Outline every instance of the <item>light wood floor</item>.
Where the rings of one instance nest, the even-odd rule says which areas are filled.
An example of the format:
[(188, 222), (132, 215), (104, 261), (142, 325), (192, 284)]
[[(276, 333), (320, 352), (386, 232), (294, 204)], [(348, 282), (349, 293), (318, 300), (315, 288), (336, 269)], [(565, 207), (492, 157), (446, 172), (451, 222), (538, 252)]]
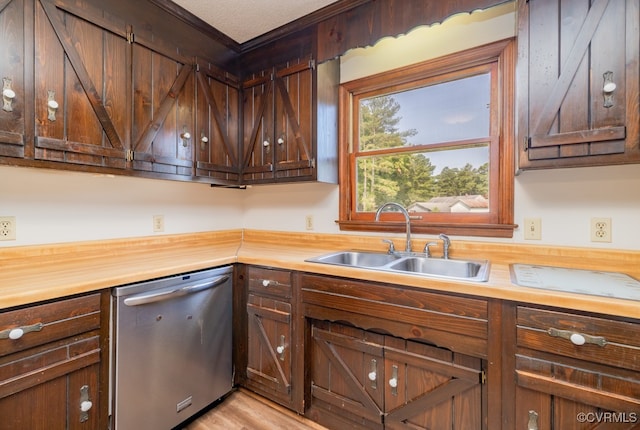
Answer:
[(234, 392), (218, 405), (181, 430), (305, 430), (326, 430), (325, 428), (255, 394), (242, 389)]

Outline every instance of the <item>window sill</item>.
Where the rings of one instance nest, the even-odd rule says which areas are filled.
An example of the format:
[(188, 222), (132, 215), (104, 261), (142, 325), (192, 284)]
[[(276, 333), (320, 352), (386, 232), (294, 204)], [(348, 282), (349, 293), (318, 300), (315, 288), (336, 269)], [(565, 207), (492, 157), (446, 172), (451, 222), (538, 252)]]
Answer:
[[(437, 234), (444, 233), (449, 235), (458, 236), (493, 237), (500, 238), (512, 238), (514, 229), (519, 226), (515, 224), (468, 224), (432, 223), (420, 225), (411, 223), (411, 232), (418, 234)], [(359, 221), (338, 221), (335, 222), (338, 223), (341, 231), (391, 232), (405, 233), (405, 222), (391, 222), (387, 221), (381, 222)]]

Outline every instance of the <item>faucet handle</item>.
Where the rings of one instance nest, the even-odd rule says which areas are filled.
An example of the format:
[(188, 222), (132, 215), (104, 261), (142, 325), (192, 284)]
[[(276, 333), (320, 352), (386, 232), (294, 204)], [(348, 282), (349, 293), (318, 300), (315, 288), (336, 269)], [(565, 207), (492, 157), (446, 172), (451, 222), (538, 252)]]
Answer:
[(430, 241), (432, 242), (428, 242), (425, 244), (423, 252), (424, 252), (427, 258), (430, 258), (431, 256), (430, 246), (436, 246), (437, 244), (437, 242)]
[(394, 244), (392, 240), (384, 239), (383, 238), (382, 242), (390, 244), (389, 245), (388, 253), (391, 254), (392, 254), (396, 252)]

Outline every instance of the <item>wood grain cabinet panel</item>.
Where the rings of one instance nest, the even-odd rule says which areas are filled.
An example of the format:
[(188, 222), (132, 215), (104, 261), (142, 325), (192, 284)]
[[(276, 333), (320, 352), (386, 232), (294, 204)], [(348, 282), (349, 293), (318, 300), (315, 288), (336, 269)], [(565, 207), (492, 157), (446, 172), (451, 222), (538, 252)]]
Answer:
[[(306, 342), (308, 351), (306, 366), (309, 370), (307, 416), (329, 428), (448, 429), (476, 429), (499, 428), (500, 416), (488, 416), (489, 394), (487, 380), (489, 349), (489, 306), (486, 300), (362, 281), (303, 273), (301, 281), (303, 311), (310, 327)], [(491, 386), (498, 387), (501, 379), (496, 374)], [(496, 393), (490, 402), (497, 402)]]
[[(108, 5), (95, 1), (79, 3), (71, 0), (0, 0), (0, 23), (3, 37), (0, 41), (0, 74), (4, 94), (0, 114), (0, 156), (3, 163), (213, 183), (234, 184), (239, 183), (239, 80), (229, 73), (222, 71), (206, 60), (183, 54), (185, 41), (178, 35), (168, 43), (164, 23), (155, 26), (137, 17), (129, 17), (122, 12), (123, 8), (138, 7), (120, 2)], [(153, 15), (151, 21), (175, 17)]]
[(140, 40), (132, 46), (132, 81), (133, 101), (132, 146), (133, 155), (132, 166), (134, 170), (170, 175), (169, 177), (190, 178), (194, 175), (195, 109), (195, 77), (193, 60), (182, 57), (171, 50), (155, 44), (151, 41)]
[(516, 384), (515, 401), (515, 428), (534, 428), (544, 430), (607, 428), (616, 429), (636, 429), (640, 420), (640, 379), (638, 375), (640, 356), (638, 345), (640, 326), (635, 322), (575, 314), (566, 311), (542, 309), (525, 306), (516, 306), (516, 340), (515, 369)]
[(311, 331), (311, 404), (307, 416), (330, 428), (443, 429), (483, 429), (482, 360), (430, 345), (370, 332), (344, 325), (322, 321), (313, 321)]
[(640, 163), (640, 59), (640, 16), (638, 0), (576, 0), (572, 1), (552, 0), (520, 0), (518, 12), (519, 24), (518, 104), (519, 116), (519, 168), (528, 169), (632, 163)]
[(5, 42), (0, 44), (0, 77), (1, 81), (0, 118), (0, 156), (21, 158), (25, 156), (25, 147), (26, 143), (25, 136), (25, 120), (26, 110), (29, 105), (26, 101), (28, 94), (25, 87), (24, 75), (25, 59), (25, 37), (26, 25), (24, 9), (24, 4), (22, 0), (1, 0), (0, 5), (0, 38)]
[(247, 325), (246, 342), (246, 369), (242, 383), (246, 387), (263, 395), (272, 400), (301, 413), (303, 409), (302, 394), (302, 380), (300, 373), (303, 365), (302, 354), (303, 348), (299, 339), (300, 324), (295, 322), (299, 315), (296, 305), (297, 300), (292, 288), (293, 276), (290, 271), (253, 266), (247, 266), (245, 286), (247, 293), (246, 305)]
[(243, 183), (258, 183), (304, 181), (314, 180), (333, 183), (337, 182), (337, 128), (338, 124), (337, 107), (339, 71), (337, 60), (317, 65), (311, 58), (301, 58), (283, 65), (254, 73), (242, 82), (243, 106), (242, 156), (241, 165)]
[(196, 127), (194, 131), (193, 143), (196, 156), (196, 176), (208, 179), (215, 183), (234, 185), (239, 183), (240, 177), (239, 153), (238, 146), (240, 119), (240, 81), (234, 76), (210, 64), (198, 60), (196, 74), (197, 78), (196, 93)]
[(127, 152), (129, 145), (128, 132), (127, 55), (129, 51), (126, 26), (114, 20), (110, 21), (99, 19), (95, 11), (49, 0), (36, 0), (35, 5), (35, 90), (34, 98), (35, 122), (35, 159), (74, 164), (122, 169), (126, 167)]
[(29, 429), (91, 429), (100, 430), (107, 427), (107, 364), (105, 347), (108, 343), (108, 316), (103, 309), (108, 309), (108, 293), (98, 293), (0, 312), (0, 417), (0, 430)]

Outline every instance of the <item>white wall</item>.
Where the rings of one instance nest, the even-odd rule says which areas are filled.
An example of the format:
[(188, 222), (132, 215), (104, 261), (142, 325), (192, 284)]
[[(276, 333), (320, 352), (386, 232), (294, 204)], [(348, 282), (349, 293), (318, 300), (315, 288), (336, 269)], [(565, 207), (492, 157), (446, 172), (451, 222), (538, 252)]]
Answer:
[[(131, 237), (242, 228), (242, 200), (237, 190), (213, 189), (207, 185), (167, 181), (30, 168), (0, 166), (0, 216), (16, 216), (16, 241), (0, 241), (0, 247), (50, 243)], [(164, 215), (165, 228), (163, 233), (153, 233), (153, 215)]]
[[(110, 177), (81, 173), (0, 166), (0, 216), (17, 216), (17, 241), (0, 241), (0, 247), (153, 235), (151, 218), (158, 213), (165, 216), (165, 234), (231, 229), (240, 227), (284, 231), (305, 231), (305, 216), (313, 216), (314, 232), (339, 233), (337, 225), (339, 197), (337, 186), (324, 184), (299, 184), (255, 186), (246, 190), (212, 189), (206, 185), (124, 177)], [(639, 250), (640, 243), (640, 165), (524, 172), (515, 178), (515, 223), (522, 224), (524, 217), (540, 217), (542, 221), (542, 240), (526, 243)], [(469, 47), (470, 42), (482, 44), (512, 36), (515, 31), (515, 4), (509, 3), (489, 11), (458, 15), (439, 25), (414, 30), (406, 37), (384, 39), (372, 49), (351, 50), (342, 60), (342, 81), (363, 76)], [(612, 244), (598, 244), (589, 242), (590, 217), (612, 217)], [(522, 231), (517, 229), (513, 238), (499, 241), (523, 243)]]

